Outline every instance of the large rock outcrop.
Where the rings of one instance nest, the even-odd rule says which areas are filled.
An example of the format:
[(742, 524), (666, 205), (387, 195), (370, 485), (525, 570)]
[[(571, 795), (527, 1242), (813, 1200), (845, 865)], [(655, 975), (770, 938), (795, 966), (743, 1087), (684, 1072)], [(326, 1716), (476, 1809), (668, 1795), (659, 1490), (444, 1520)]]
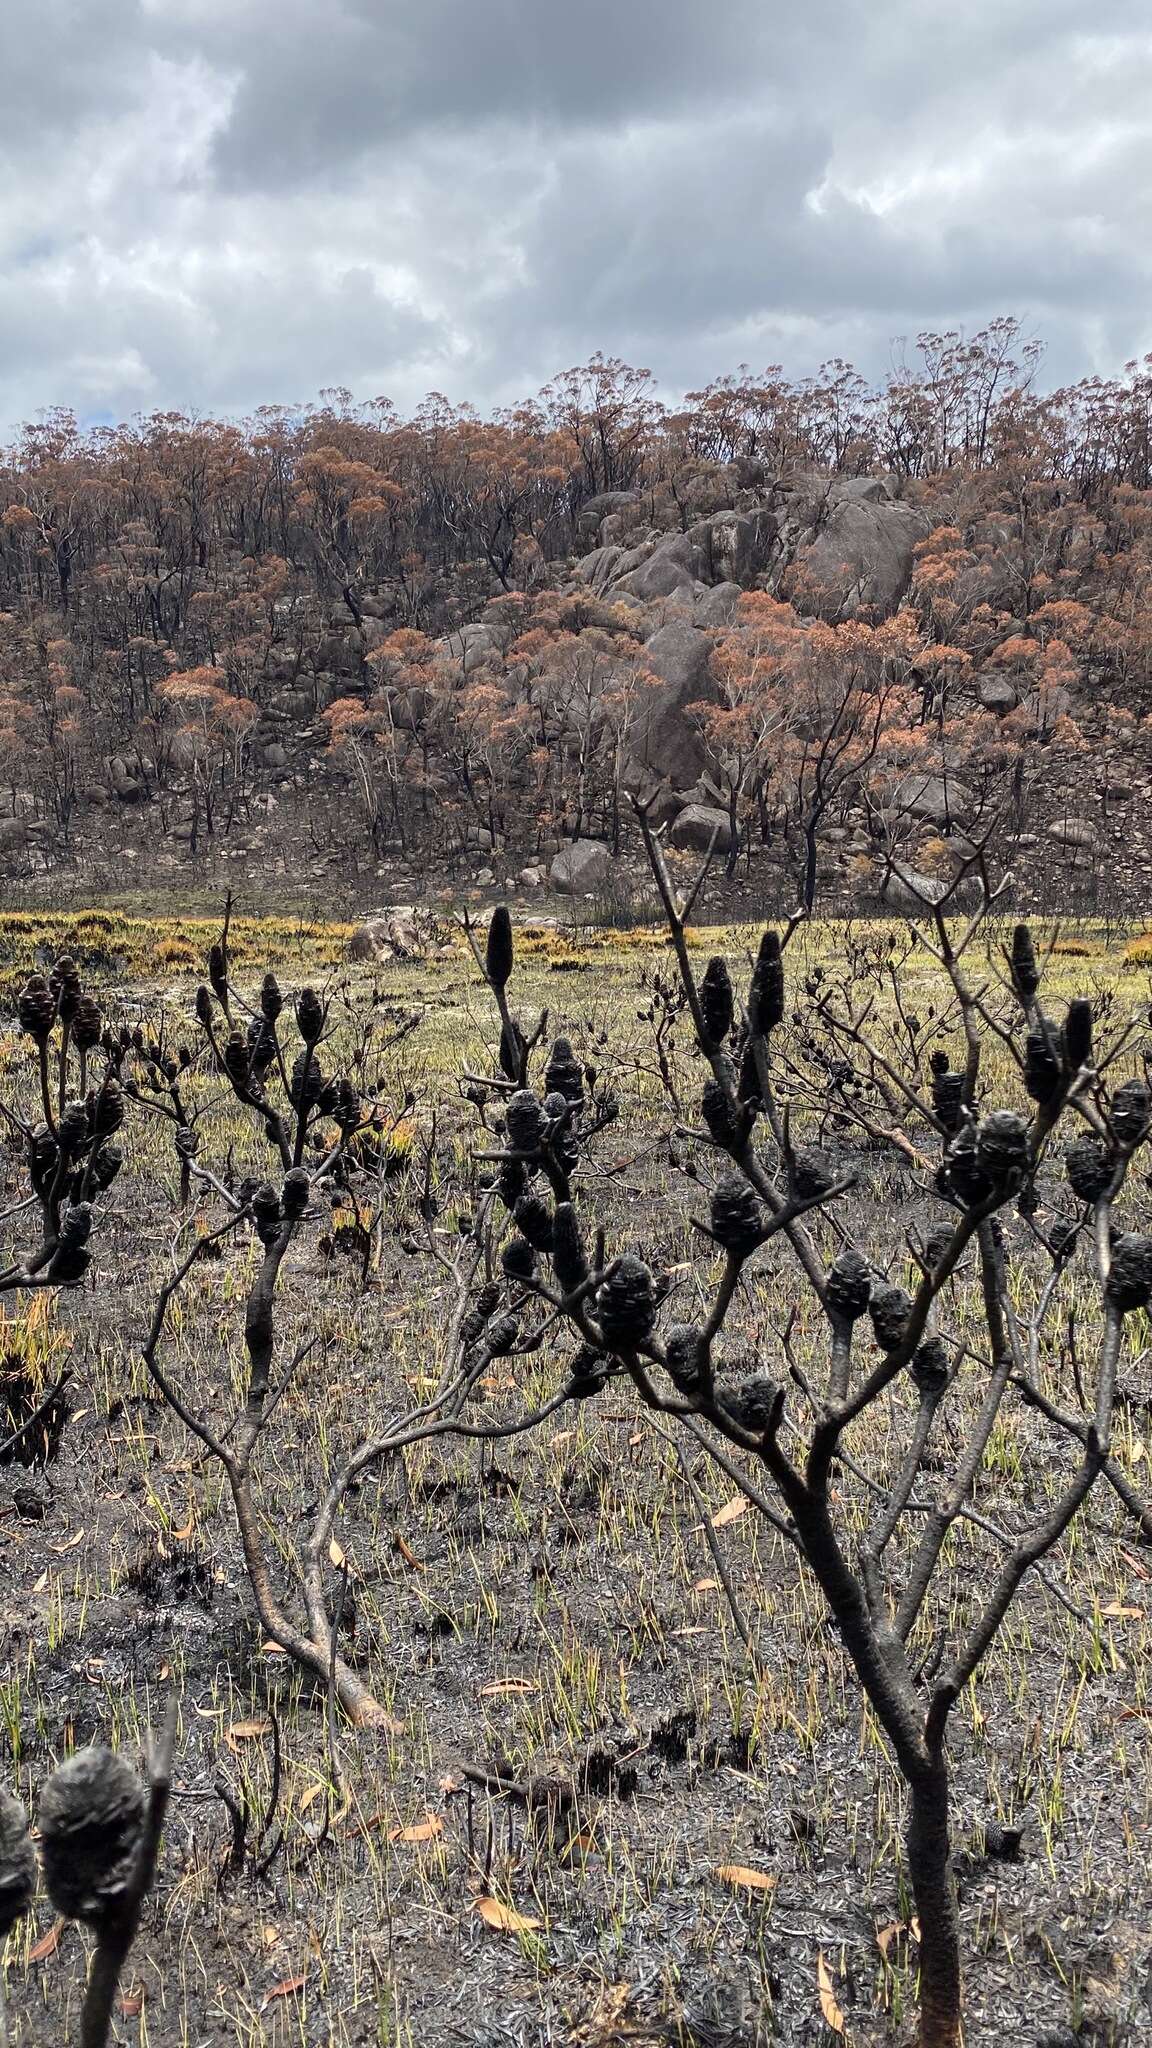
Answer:
[(658, 680), (640, 690), (631, 732), (626, 772), (629, 782), (666, 778), (676, 789), (686, 789), (697, 782), (705, 766), (705, 750), (697, 724), (690, 714), (692, 705), (716, 700), (710, 669), (713, 638), (686, 620), (672, 619), (658, 629), (648, 641), (645, 652), (647, 665)]

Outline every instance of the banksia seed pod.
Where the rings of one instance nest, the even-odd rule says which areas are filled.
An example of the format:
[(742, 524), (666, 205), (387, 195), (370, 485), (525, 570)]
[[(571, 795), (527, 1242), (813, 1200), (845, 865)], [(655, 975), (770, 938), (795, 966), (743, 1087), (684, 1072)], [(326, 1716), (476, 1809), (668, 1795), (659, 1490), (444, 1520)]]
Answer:
[(334, 1116), (340, 1129), (346, 1133), (354, 1128), (360, 1120), (361, 1102), (359, 1092), (347, 1077), (342, 1077), (336, 1085), (336, 1098), (334, 1106)]
[(200, 1148), (200, 1139), (198, 1134), (193, 1128), (186, 1126), (179, 1126), (175, 1132), (174, 1143), (178, 1156), (187, 1160), (195, 1158)]
[(1119, 1141), (1127, 1149), (1134, 1148), (1146, 1134), (1152, 1114), (1152, 1098), (1145, 1083), (1139, 1079), (1131, 1079), (1116, 1090), (1111, 1106), (1111, 1123)]
[(981, 1119), (976, 1131), (976, 1159), (978, 1170), (982, 1171), (998, 1186), (1005, 1186), (1017, 1179), (1027, 1168), (1029, 1152), (1029, 1128), (1025, 1119), (1015, 1111), (1000, 1110), (991, 1112)]
[(289, 1094), (293, 1107), (301, 1114), (316, 1106), (324, 1085), (324, 1077), (318, 1062), (310, 1048), (306, 1047), (295, 1059), (291, 1072)]
[(545, 1136), (546, 1120), (543, 1106), (533, 1089), (521, 1089), (512, 1095), (507, 1104), (505, 1118), (507, 1138), (512, 1149), (520, 1152), (533, 1153), (538, 1151)]
[(246, 1089), (250, 1076), (250, 1056), (247, 1038), (238, 1028), (230, 1033), (223, 1049), (222, 1058), (226, 1073), (235, 1086)]
[(0, 1946), (4, 1942), (13, 1927), (29, 1908), (36, 1888), (37, 1866), (24, 1806), (6, 1788), (0, 1788)]
[(195, 1000), (195, 1013), (198, 1021), (205, 1030), (210, 1030), (213, 1021), (212, 998), (210, 989), (202, 983), (197, 990)]
[(828, 1305), (836, 1314), (848, 1321), (855, 1321), (868, 1309), (872, 1288), (872, 1275), (867, 1262), (855, 1247), (846, 1247), (837, 1257), (826, 1274), (825, 1285)]
[(499, 905), (493, 911), (488, 929), (485, 961), (487, 977), (493, 988), (502, 991), (510, 980), (514, 963), (513, 933), (510, 914), (506, 905)]
[(655, 1322), (656, 1302), (652, 1273), (645, 1263), (631, 1254), (625, 1254), (614, 1262), (599, 1289), (596, 1300), (596, 1311), (605, 1343), (612, 1351), (631, 1350), (648, 1338)]
[(914, 1379), (921, 1388), (935, 1387), (943, 1383), (948, 1377), (948, 1347), (941, 1337), (933, 1335), (924, 1339), (913, 1354), (911, 1370)]
[(28, 1150), (29, 1170), (34, 1191), (39, 1195), (44, 1194), (50, 1186), (55, 1176), (59, 1161), (59, 1150), (54, 1138), (46, 1125), (41, 1124), (34, 1129), (30, 1137)]
[(253, 1080), (262, 1081), (274, 1062), (276, 1049), (275, 1034), (261, 1015), (250, 1020), (246, 1035), (246, 1045), (250, 1076)]
[(263, 978), (260, 996), (260, 1008), (263, 1019), (271, 1026), (275, 1025), (283, 1009), (283, 997), (274, 973), (268, 972)]
[(555, 1276), (565, 1294), (571, 1294), (589, 1278), (589, 1270), (586, 1253), (575, 1210), (571, 1203), (559, 1203), (556, 1208), (553, 1223), (553, 1236), (551, 1258)]
[(568, 1039), (559, 1036), (553, 1043), (545, 1073), (545, 1085), (549, 1094), (559, 1094), (575, 1108), (581, 1107), (584, 1099), (584, 1077), (582, 1068)]
[(732, 1027), (734, 1012), (734, 996), (727, 963), (722, 956), (713, 956), (708, 963), (699, 990), (700, 1006), (710, 1049), (716, 1052), (723, 1043)]
[(515, 1236), (504, 1246), (501, 1256), (502, 1269), (509, 1280), (520, 1281), (531, 1279), (536, 1268), (536, 1250), (525, 1237)]
[(71, 1024), (82, 996), (82, 983), (75, 960), (70, 955), (62, 955), (55, 964), (49, 978), (49, 986), (56, 998), (57, 1013), (63, 1022)]
[(281, 1206), (286, 1220), (295, 1221), (302, 1217), (307, 1207), (311, 1192), (311, 1185), (308, 1173), (303, 1167), (294, 1167), (286, 1174), (281, 1191)]
[(339, 1082), (334, 1078), (329, 1078), (324, 1080), (317, 1098), (317, 1106), (322, 1114), (330, 1116), (335, 1113), (339, 1100)]
[(282, 1220), (280, 1198), (275, 1188), (266, 1180), (258, 1186), (252, 1198), (252, 1211), (254, 1227), (262, 1245), (267, 1249), (274, 1242), (279, 1232)]
[(932, 1064), (931, 1096), (933, 1108), (940, 1123), (946, 1132), (955, 1133), (958, 1129), (963, 1115), (965, 1078), (963, 1074), (949, 1069), (945, 1057), (940, 1055), (941, 1063), (938, 1067), (934, 1056)]
[(514, 1222), (522, 1235), (534, 1249), (546, 1254), (551, 1252), (553, 1241), (553, 1220), (552, 1213), (546, 1202), (537, 1195), (529, 1192), (524, 1194), (515, 1202), (512, 1212)]
[(567, 1390), (568, 1398), (584, 1400), (594, 1397), (609, 1383), (612, 1373), (606, 1355), (587, 1344), (582, 1344), (572, 1360), (571, 1377)]
[(665, 1341), (665, 1370), (681, 1392), (692, 1393), (699, 1387), (700, 1378), (702, 1331), (698, 1324), (675, 1325), (668, 1331)]
[(1115, 1163), (1101, 1142), (1093, 1136), (1086, 1135), (1069, 1143), (1064, 1154), (1068, 1181), (1074, 1193), (1082, 1201), (1094, 1203), (1103, 1197), (1111, 1186), (1115, 1172)]
[(729, 1252), (747, 1255), (756, 1247), (762, 1234), (763, 1216), (760, 1201), (753, 1188), (738, 1174), (726, 1174), (717, 1183), (711, 1198), (710, 1225), (713, 1237)]
[(940, 1178), (943, 1188), (966, 1207), (975, 1207), (988, 1200), (993, 1193), (996, 1185), (977, 1153), (976, 1127), (968, 1123), (952, 1140), (944, 1160)]
[(1085, 998), (1077, 998), (1070, 1003), (1063, 1027), (1063, 1045), (1068, 1069), (1073, 1076), (1083, 1067), (1090, 1064), (1092, 1059), (1093, 1019), (1091, 1004)]
[(874, 1335), (878, 1346), (887, 1353), (897, 1350), (903, 1342), (912, 1306), (911, 1298), (902, 1286), (883, 1284), (873, 1290), (869, 1306)]
[(1111, 1262), (1106, 1288), (1107, 1298), (1125, 1313), (1147, 1306), (1152, 1296), (1152, 1236), (1136, 1232), (1120, 1234), (1111, 1245)]
[(90, 1092), (87, 1102), (88, 1118), (93, 1135), (101, 1138), (112, 1136), (124, 1122), (124, 1095), (119, 1079), (113, 1074), (108, 1075), (99, 1089)]
[(1060, 1038), (1050, 1019), (1042, 1018), (1026, 1034), (1024, 1075), (1026, 1088), (1030, 1097), (1042, 1106), (1050, 1105), (1059, 1094), (1064, 1082), (1064, 1068), (1060, 1053)]
[(567, 1097), (558, 1091), (551, 1091), (545, 1095), (542, 1106), (545, 1118), (551, 1124), (568, 1124), (571, 1118), (573, 1106)]
[(793, 1181), (796, 1194), (803, 1201), (815, 1200), (825, 1196), (835, 1183), (835, 1170), (827, 1154), (814, 1146), (799, 1149), (794, 1155), (793, 1168)]
[(311, 1048), (318, 1042), (324, 1026), (324, 1010), (314, 988), (307, 986), (301, 992), (296, 1003), (295, 1013), (297, 1027), (305, 1046)]
[(470, 1346), (478, 1340), (499, 1303), (500, 1291), (498, 1284), (489, 1282), (482, 1287), (473, 1307), (463, 1319), (460, 1328), (461, 1340), (465, 1346)]
[(135, 1875), (145, 1812), (144, 1793), (138, 1776), (122, 1758), (105, 1748), (95, 1746), (78, 1751), (51, 1776), (41, 1795), (38, 1815), (45, 1886), (57, 1912), (97, 1930), (115, 1920)]
[(102, 1032), (102, 1019), (99, 1006), (92, 996), (86, 994), (80, 998), (72, 1023), (73, 1039), (79, 1049), (86, 1051), (93, 1050), (100, 1043)]
[[(93, 1190), (97, 1193), (103, 1193), (112, 1185), (120, 1171), (123, 1163), (123, 1154), (120, 1147), (110, 1141), (104, 1141), (98, 1146), (93, 1155), (90, 1179)], [(83, 1177), (78, 1172), (76, 1179), (77, 1185)]]
[(1040, 979), (1031, 932), (1026, 924), (1016, 924), (1013, 935), (1010, 958), (1011, 976), (1014, 990), (1023, 1007), (1028, 1007), (1035, 996), (1039, 987)]
[(1051, 1255), (1056, 1262), (1062, 1264), (1070, 1257), (1075, 1249), (1079, 1236), (1079, 1226), (1073, 1223), (1059, 1221), (1052, 1225), (1048, 1234), (1048, 1247)]
[(57, 1134), (60, 1150), (68, 1157), (73, 1157), (86, 1146), (89, 1138), (89, 1120), (87, 1103), (82, 1100), (73, 1100), (68, 1102), (58, 1119)]
[(502, 1159), (496, 1181), (496, 1186), (501, 1199), (507, 1208), (513, 1209), (528, 1187), (528, 1178), (526, 1170), (522, 1162), (509, 1158)]
[(755, 1035), (766, 1035), (783, 1021), (785, 996), (783, 964), (778, 933), (770, 928), (763, 933), (750, 985), (748, 1001), (748, 1018), (750, 1031)]
[(747, 1120), (734, 1114), (725, 1091), (715, 1079), (711, 1078), (704, 1083), (701, 1102), (702, 1119), (713, 1141), (726, 1150), (734, 1150), (747, 1135)]
[(753, 1434), (761, 1434), (770, 1426), (779, 1396), (779, 1384), (764, 1372), (758, 1372), (748, 1376), (734, 1386), (721, 1391), (719, 1405), (738, 1426)]
[(507, 1355), (513, 1350), (518, 1340), (519, 1332), (519, 1321), (514, 1315), (507, 1314), (490, 1323), (487, 1330), (485, 1347), (491, 1359)]
[(227, 1006), (228, 990), (227, 957), (223, 943), (217, 942), (210, 947), (208, 969), (209, 979), (212, 989), (223, 1007)]
[(19, 994), (17, 1008), (21, 1029), (39, 1045), (46, 1044), (54, 1023), (56, 1014), (56, 999), (45, 978), (39, 974), (32, 975)]

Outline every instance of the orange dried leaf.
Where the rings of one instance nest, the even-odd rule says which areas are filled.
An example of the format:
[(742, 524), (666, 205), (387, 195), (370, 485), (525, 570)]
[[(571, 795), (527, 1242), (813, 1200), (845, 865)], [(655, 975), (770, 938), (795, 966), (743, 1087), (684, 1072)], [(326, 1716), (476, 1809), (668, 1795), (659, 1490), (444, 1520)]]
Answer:
[(743, 1494), (733, 1498), (726, 1503), (711, 1516), (711, 1524), (713, 1528), (727, 1527), (743, 1516), (748, 1511), (750, 1504), (747, 1497)]
[(767, 1892), (774, 1890), (779, 1882), (777, 1876), (741, 1864), (728, 1864), (717, 1867), (715, 1874), (722, 1881), (736, 1888)]
[(521, 1914), (492, 1897), (482, 1897), (475, 1902), (473, 1910), (482, 1918), (486, 1925), (496, 1931), (517, 1934), (537, 1931), (544, 1925), (539, 1919)]
[(392, 1827), (388, 1833), (388, 1840), (392, 1842), (413, 1844), (426, 1842), (434, 1839), (444, 1832), (444, 1821), (441, 1816), (429, 1814), (423, 1821), (404, 1827)]
[(58, 1947), (66, 1924), (65, 1920), (59, 1919), (30, 1949), (28, 1959), (29, 1963), (35, 1963), (46, 1959), (53, 1955)]
[(817, 1970), (817, 1983), (820, 2007), (826, 2025), (833, 2031), (843, 2035), (845, 2031), (844, 2015), (838, 2003), (823, 1951), (818, 1953)]

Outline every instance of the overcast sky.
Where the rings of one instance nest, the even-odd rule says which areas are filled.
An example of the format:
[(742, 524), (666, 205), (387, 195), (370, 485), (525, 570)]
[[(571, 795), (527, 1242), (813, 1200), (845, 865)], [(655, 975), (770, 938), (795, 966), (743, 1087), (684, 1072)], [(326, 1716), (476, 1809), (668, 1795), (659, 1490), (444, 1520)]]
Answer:
[(1138, 0), (725, 0), (0, 0), (0, 428), (59, 403), (97, 420), (165, 407), (240, 414), (262, 403), (304, 402), (332, 384), (411, 407), (430, 388), (484, 406), (522, 396), (598, 348), (651, 368), (669, 396), (746, 362), (806, 373), (834, 354), (883, 375), (897, 338), (1013, 312), (1047, 342), (1046, 383), (1116, 368), (1152, 346), (1152, 12)]

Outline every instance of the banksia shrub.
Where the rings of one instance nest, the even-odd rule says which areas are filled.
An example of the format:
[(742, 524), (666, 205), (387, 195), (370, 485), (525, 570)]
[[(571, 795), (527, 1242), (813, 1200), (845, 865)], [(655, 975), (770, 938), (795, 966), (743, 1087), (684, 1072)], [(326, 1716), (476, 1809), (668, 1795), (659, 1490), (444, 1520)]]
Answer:
[(1064, 1069), (1059, 1049), (1059, 1036), (1050, 1020), (1042, 1018), (1026, 1034), (1024, 1075), (1026, 1088), (1030, 1097), (1042, 1106), (1050, 1105), (1060, 1094), (1064, 1081)]
[(867, 1311), (872, 1291), (872, 1275), (867, 1262), (855, 1247), (846, 1247), (837, 1257), (824, 1278), (829, 1307), (838, 1315), (847, 1321), (855, 1321)]
[(1112, 1243), (1110, 1268), (1106, 1285), (1107, 1298), (1125, 1313), (1147, 1307), (1152, 1296), (1152, 1236), (1136, 1232), (1120, 1234)]
[(722, 956), (713, 956), (709, 961), (699, 988), (700, 1005), (710, 1050), (719, 1050), (732, 1026), (734, 1014), (734, 997), (727, 963)]
[(582, 1107), (584, 1098), (584, 1080), (583, 1071), (569, 1040), (559, 1036), (553, 1043), (545, 1073), (545, 1084), (548, 1094), (560, 1094), (575, 1108)]
[(0, 1946), (30, 1906), (35, 1891), (37, 1874), (36, 1856), (29, 1832), (26, 1813), (20, 1801), (5, 1789), (0, 1787)]
[(45, 1886), (57, 1911), (98, 1931), (114, 1922), (131, 1889), (139, 1852), (145, 1811), (144, 1791), (137, 1774), (120, 1756), (95, 1745), (78, 1751), (51, 1776), (41, 1795), (38, 1815)]
[(1102, 1143), (1094, 1136), (1086, 1135), (1068, 1144), (1065, 1154), (1066, 1174), (1073, 1193), (1082, 1201), (1094, 1203), (1107, 1193), (1115, 1174), (1115, 1163)]
[(1074, 1075), (1083, 1067), (1091, 1063), (1093, 1039), (1093, 1017), (1090, 1003), (1086, 999), (1077, 998), (1069, 1006), (1063, 1029), (1063, 1040), (1065, 1056), (1070, 1073)]
[(785, 996), (783, 964), (778, 933), (769, 928), (763, 934), (750, 985), (748, 1001), (748, 1019), (750, 1031), (755, 1035), (766, 1035), (783, 1021)]
[(505, 1125), (508, 1141), (514, 1150), (527, 1153), (537, 1153), (545, 1137), (547, 1121), (543, 1106), (533, 1089), (520, 1089), (509, 1098), (505, 1114)]
[(513, 933), (510, 914), (506, 905), (498, 905), (493, 912), (488, 929), (486, 951), (486, 972), (489, 981), (495, 989), (503, 991), (511, 977), (514, 963)]
[(614, 1262), (601, 1285), (596, 1298), (596, 1312), (605, 1344), (613, 1351), (632, 1350), (647, 1340), (655, 1323), (656, 1301), (652, 1273), (645, 1263), (631, 1254), (625, 1254)]
[(571, 1294), (589, 1278), (589, 1269), (584, 1245), (575, 1210), (571, 1203), (559, 1203), (554, 1212), (551, 1257), (555, 1276), (565, 1294)]
[(306, 1047), (315, 1047), (322, 1033), (324, 1022), (324, 1010), (314, 988), (306, 985), (297, 999), (295, 1011), (297, 1029)]
[(869, 1307), (874, 1335), (878, 1346), (886, 1352), (896, 1351), (903, 1343), (912, 1306), (911, 1298), (902, 1286), (884, 1283), (872, 1291)]
[(1010, 958), (1011, 976), (1014, 990), (1018, 999), (1025, 1008), (1030, 1005), (1039, 988), (1040, 978), (1031, 932), (1026, 924), (1016, 924), (1013, 935)]
[(1134, 1147), (1146, 1134), (1152, 1114), (1152, 1098), (1145, 1083), (1139, 1079), (1131, 1079), (1117, 1089), (1111, 1104), (1111, 1123), (1119, 1142), (1127, 1149)]
[(56, 999), (45, 978), (39, 974), (32, 975), (19, 994), (17, 1006), (19, 1022), (23, 1031), (41, 1046), (46, 1044), (54, 1024), (56, 1013)]
[(726, 1174), (718, 1182), (712, 1194), (710, 1213), (710, 1226), (713, 1237), (729, 1252), (746, 1255), (756, 1248), (763, 1231), (763, 1211), (756, 1192), (743, 1177), (735, 1174)]

